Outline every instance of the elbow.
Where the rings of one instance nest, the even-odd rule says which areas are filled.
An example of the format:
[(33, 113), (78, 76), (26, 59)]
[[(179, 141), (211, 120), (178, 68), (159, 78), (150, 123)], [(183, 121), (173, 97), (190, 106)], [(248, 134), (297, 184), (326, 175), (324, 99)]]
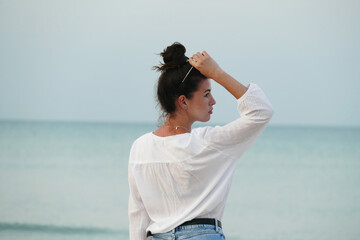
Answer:
[(242, 115), (242, 117), (247, 119), (251, 122), (255, 123), (256, 124), (265, 124), (269, 122), (273, 116), (274, 114), (274, 110), (273, 106), (269, 103), (265, 103), (267, 102), (264, 103), (260, 105), (256, 107), (258, 108), (249, 109), (251, 110), (246, 112)]
[(265, 124), (269, 123), (274, 113), (274, 110), (272, 106), (267, 106), (265, 107), (257, 110), (253, 112), (252, 116), (249, 119), (253, 121), (254, 123), (261, 124)]
[(268, 123), (269, 122), (273, 116), (274, 114), (274, 110), (272, 106), (269, 106), (269, 108), (267, 108), (264, 112), (265, 121), (266, 119)]

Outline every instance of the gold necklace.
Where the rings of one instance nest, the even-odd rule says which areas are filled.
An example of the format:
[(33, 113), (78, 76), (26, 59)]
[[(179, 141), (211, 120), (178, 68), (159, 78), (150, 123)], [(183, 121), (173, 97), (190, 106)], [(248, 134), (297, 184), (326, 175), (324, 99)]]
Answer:
[(171, 126), (167, 124), (163, 124), (166, 126), (174, 129), (177, 130), (180, 128), (182, 128), (188, 132), (189, 133), (192, 131), (182, 126)]

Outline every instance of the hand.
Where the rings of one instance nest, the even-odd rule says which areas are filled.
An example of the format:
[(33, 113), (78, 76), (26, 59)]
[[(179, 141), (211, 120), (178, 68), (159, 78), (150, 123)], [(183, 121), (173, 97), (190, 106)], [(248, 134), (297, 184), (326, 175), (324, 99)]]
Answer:
[(222, 70), (214, 60), (208, 55), (206, 51), (201, 52), (203, 53), (198, 52), (190, 58), (189, 63), (193, 66), (208, 78), (210, 78), (214, 80), (221, 85), (226, 89), (237, 99), (238, 99), (249, 89), (228, 74)]
[(189, 63), (202, 73), (204, 75), (207, 77), (215, 80), (220, 73), (221, 75), (222, 70), (206, 51), (201, 52), (203, 53), (198, 52), (192, 56), (189, 60)]

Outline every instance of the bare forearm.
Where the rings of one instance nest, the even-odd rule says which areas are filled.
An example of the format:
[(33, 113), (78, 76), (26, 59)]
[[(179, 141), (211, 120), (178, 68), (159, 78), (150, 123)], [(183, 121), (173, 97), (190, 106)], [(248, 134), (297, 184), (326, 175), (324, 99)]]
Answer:
[(220, 70), (214, 75), (213, 80), (215, 81), (224, 87), (230, 93), (237, 99), (244, 95), (248, 88), (235, 79), (224, 71), (222, 70)]

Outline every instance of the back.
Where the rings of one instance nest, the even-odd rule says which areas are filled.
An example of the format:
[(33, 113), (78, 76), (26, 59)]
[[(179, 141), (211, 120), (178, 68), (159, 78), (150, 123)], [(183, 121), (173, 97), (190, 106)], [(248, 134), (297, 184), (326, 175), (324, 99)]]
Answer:
[(161, 227), (167, 225), (170, 229), (175, 227), (185, 221), (190, 220), (196, 217), (211, 217), (221, 219), (226, 199), (230, 186), (232, 174), (234, 168), (235, 158), (231, 159), (231, 156), (209, 144), (200, 136), (207, 128), (200, 128), (192, 131), (192, 134), (181, 134), (168, 137), (159, 137), (151, 133), (144, 135), (135, 142), (131, 152), (129, 168), (133, 176), (147, 213), (153, 223), (149, 226), (148, 230), (152, 232), (158, 232), (167, 231)]

